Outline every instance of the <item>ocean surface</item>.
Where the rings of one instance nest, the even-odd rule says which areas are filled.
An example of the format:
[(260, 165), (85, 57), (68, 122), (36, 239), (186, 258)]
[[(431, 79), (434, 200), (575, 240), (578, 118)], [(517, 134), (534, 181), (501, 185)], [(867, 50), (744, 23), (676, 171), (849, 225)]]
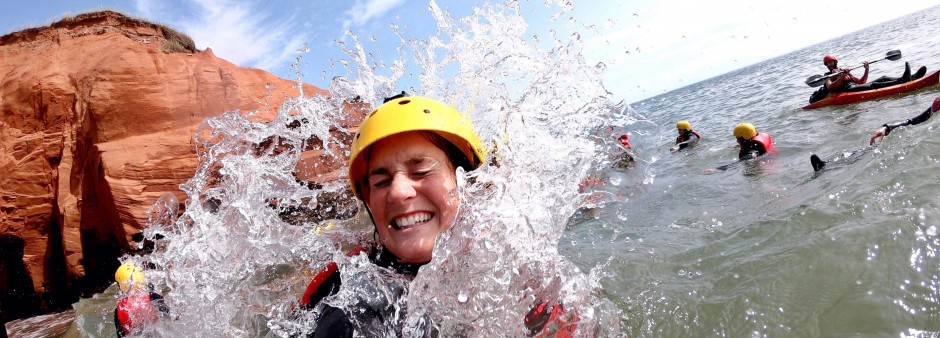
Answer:
[[(604, 292), (625, 311), (630, 336), (691, 337), (718, 336), (940, 336), (940, 240), (937, 235), (940, 218), (940, 121), (936, 117), (922, 124), (894, 130), (884, 141), (852, 158), (857, 161), (814, 173), (808, 157), (814, 153), (827, 160), (867, 147), (871, 135), (883, 124), (907, 120), (924, 111), (940, 93), (940, 87), (849, 105), (802, 111), (813, 89), (803, 83), (808, 76), (825, 72), (821, 59), (826, 53), (839, 55), (842, 68), (881, 58), (891, 49), (900, 49), (904, 57), (899, 62), (884, 61), (871, 65), (870, 78), (900, 75), (907, 60), (914, 71), (923, 64), (931, 72), (940, 69), (940, 8), (933, 8), (834, 39), (630, 105), (652, 123), (637, 123), (626, 128), (640, 162), (636, 171), (607, 171), (604, 189), (616, 197), (596, 208), (584, 210), (572, 220), (561, 242), (563, 254), (586, 267), (613, 256), (613, 278), (603, 281)], [(731, 131), (739, 122), (749, 122), (773, 138), (780, 156), (707, 174), (706, 169), (734, 161), (738, 152)], [(696, 147), (672, 154), (667, 150), (675, 140), (675, 122), (685, 119), (704, 137)]]
[[(484, 123), (481, 133), (507, 145), (508, 160), (499, 168), (487, 167), (478, 179), (508, 190), (478, 199), (447, 238), (458, 245), (439, 244), (433, 262), (415, 279), (430, 295), (409, 300), (409, 312), (441, 313), (440, 322), (477, 330), (468, 336), (518, 335), (521, 331), (498, 331), (496, 323), (519, 328), (519, 320), (492, 313), (525, 313), (516, 289), (506, 291), (505, 281), (537, 279), (568, 269), (565, 259), (580, 268), (581, 276), (563, 274), (561, 291), (570, 308), (582, 308), (582, 317), (594, 322), (600, 336), (686, 337), (940, 336), (940, 241), (937, 236), (940, 214), (940, 140), (937, 120), (895, 130), (874, 148), (867, 148), (869, 138), (882, 124), (905, 120), (922, 112), (940, 93), (940, 87), (851, 105), (802, 111), (813, 89), (803, 83), (808, 76), (823, 73), (822, 55), (839, 54), (841, 67), (881, 58), (891, 49), (902, 50), (902, 61), (882, 61), (871, 66), (871, 78), (901, 75), (904, 60), (932, 71), (940, 69), (940, 6), (794, 52), (624, 107), (598, 103), (601, 108), (619, 108), (613, 119), (603, 109), (499, 115), (503, 124)], [(335, 246), (311, 227), (284, 225), (265, 206), (270, 198), (292, 199), (298, 193), (284, 163), (249, 154), (246, 158), (228, 155), (216, 191), (199, 191), (199, 174), (185, 189), (190, 195), (185, 216), (165, 224), (167, 239), (148, 262), (158, 267), (147, 275), (177, 313), (154, 336), (282, 336), (292, 331), (284, 314), (323, 259), (343, 259), (343, 253), (323, 251)], [(429, 80), (423, 92), (451, 98), (460, 93), (497, 88), (525, 93), (487, 102), (496, 111), (529, 111), (566, 94), (571, 101), (585, 91), (598, 96), (592, 83), (576, 80), (597, 69), (531, 78), (575, 63), (578, 53), (521, 51), (509, 35), (506, 50), (486, 51), (459, 59), (460, 67), (434, 75), (452, 82), (452, 86)], [(111, 316), (116, 293), (113, 289), (77, 303), (73, 312), (6, 323), (12, 336), (113, 336)], [(579, 142), (579, 131), (604, 129), (585, 120), (601, 114), (604, 122), (627, 121), (611, 128), (629, 134), (637, 164), (631, 169), (612, 169), (609, 164), (617, 150), (598, 152), (594, 166), (575, 161), (569, 166), (553, 147), (570, 145), (568, 158), (593, 153)], [(749, 122), (773, 137), (780, 156), (737, 164), (724, 171), (709, 170), (736, 160), (737, 150), (731, 130), (739, 122)], [(277, 135), (293, 143), (289, 130), (262, 127), (230, 117), (209, 123), (220, 132), (210, 142), (197, 138), (204, 154), (234, 153), (214, 150), (217, 145), (245, 143), (240, 138)], [(670, 154), (677, 120), (687, 119), (705, 137), (693, 148)], [(363, 76), (353, 86), (330, 88), (337, 95), (352, 93), (377, 103), (374, 90), (395, 82)], [(810, 153), (829, 159), (860, 150), (855, 157), (816, 174), (809, 164)], [(584, 174), (597, 175), (605, 183), (579, 196), (566, 181)], [(486, 12), (495, 32), (515, 30), (518, 17), (497, 11)], [(497, 62), (487, 69), (489, 55), (523, 55), (539, 62), (517, 66)], [(542, 249), (538, 258), (515, 254), (543, 244), (557, 242), (561, 259)], [(207, 194), (222, 199), (217, 211), (203, 212), (198, 204)], [(503, 82), (483, 82), (485, 71), (515, 76)], [(472, 54), (477, 45), (454, 40), (447, 47)], [(493, 316), (488, 326), (469, 321), (475, 310)], [(503, 225), (518, 226), (517, 214), (525, 214), (530, 227), (505, 231)], [(309, 134), (328, 129), (304, 122), (296, 124)], [(577, 129), (561, 130), (552, 122), (567, 118)], [(529, 159), (511, 154), (536, 154), (541, 147), (545, 159)], [(464, 72), (464, 65), (483, 64), (476, 72)], [(455, 267), (482, 273), (462, 277)], [(467, 220), (493, 226), (466, 227)], [(558, 195), (567, 200), (545, 202)], [(538, 139), (547, 133), (558, 139)], [(512, 102), (507, 110), (498, 102)]]

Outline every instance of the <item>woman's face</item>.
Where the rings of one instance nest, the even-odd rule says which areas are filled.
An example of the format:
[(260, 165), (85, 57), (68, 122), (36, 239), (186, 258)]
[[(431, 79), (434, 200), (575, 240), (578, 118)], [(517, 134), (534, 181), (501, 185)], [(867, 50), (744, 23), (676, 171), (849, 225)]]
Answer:
[(371, 211), (382, 244), (404, 262), (421, 263), (430, 261), (433, 248), (437, 235), (450, 228), (456, 215), (458, 200), (454, 191), (456, 187), (455, 169), (443, 151), (418, 132), (408, 132), (387, 137), (373, 144), (367, 164), (367, 186), (365, 190), (365, 200)]

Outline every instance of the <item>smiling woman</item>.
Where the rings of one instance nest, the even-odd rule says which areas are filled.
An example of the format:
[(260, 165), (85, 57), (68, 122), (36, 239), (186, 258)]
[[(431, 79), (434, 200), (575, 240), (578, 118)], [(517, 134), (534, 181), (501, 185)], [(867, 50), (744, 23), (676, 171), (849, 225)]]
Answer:
[(336, 263), (331, 264), (314, 278), (301, 300), (302, 307), (319, 313), (312, 336), (321, 337), (351, 336), (354, 332), (368, 336), (379, 335), (400, 329), (396, 323), (388, 323), (400, 309), (388, 302), (375, 303), (374, 299), (362, 299), (356, 303), (360, 311), (349, 311), (320, 302), (343, 289), (366, 290), (354, 294), (367, 295), (373, 290), (391, 290), (400, 297), (404, 292), (404, 287), (417, 273), (420, 267), (431, 260), (433, 247), (438, 235), (452, 227), (460, 203), (456, 196), (456, 168), (461, 167), (468, 171), (477, 168), (485, 157), (481, 143), (466, 116), (449, 106), (428, 98), (403, 96), (389, 100), (367, 116), (353, 142), (349, 168), (350, 183), (357, 197), (365, 203), (378, 235), (378, 242), (360, 251), (366, 251), (370, 262), (394, 274), (386, 279), (369, 279), (339, 275)]
[[(356, 196), (365, 203), (378, 235), (378, 240), (367, 247), (354, 250), (350, 255), (367, 257), (375, 273), (331, 263), (312, 280), (300, 302), (301, 308), (312, 314), (315, 325), (308, 333), (311, 337), (402, 336), (404, 312), (409, 286), (421, 267), (431, 261), (435, 242), (441, 234), (453, 226), (460, 204), (456, 191), (457, 183), (456, 168), (468, 171), (478, 168), (487, 157), (469, 119), (452, 107), (428, 98), (407, 96), (403, 94), (391, 99), (367, 116), (352, 144), (349, 168), (350, 183)], [(569, 336), (577, 329), (578, 311), (566, 311), (561, 302), (540, 300), (519, 322), (524, 324), (529, 336)], [(414, 333), (418, 336), (439, 336), (438, 328), (431, 318), (425, 317)]]

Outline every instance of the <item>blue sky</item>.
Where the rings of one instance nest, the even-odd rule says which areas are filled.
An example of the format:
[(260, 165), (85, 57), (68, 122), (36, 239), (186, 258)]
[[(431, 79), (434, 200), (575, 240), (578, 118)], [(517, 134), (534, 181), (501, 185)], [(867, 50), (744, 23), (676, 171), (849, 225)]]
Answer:
[[(721, 74), (935, 5), (936, 1), (918, 0), (891, 1), (875, 0), (702, 1), (688, 0), (573, 1), (573, 9), (565, 14), (575, 20), (549, 20), (559, 7), (545, 5), (568, 2), (561, 0), (521, 1), (521, 12), (533, 35), (545, 36), (554, 27), (573, 23), (583, 33), (585, 56), (591, 61), (604, 62), (608, 66), (604, 76), (605, 86), (619, 99), (633, 102)], [(4, 1), (2, 5), (5, 9), (0, 15), (0, 34), (51, 23), (67, 15), (102, 9), (113, 9), (172, 27), (191, 36), (199, 48), (211, 48), (216, 55), (242, 66), (264, 69), (285, 78), (296, 78), (296, 71), (290, 68), (304, 44), (311, 50), (303, 56), (299, 69), (305, 82), (324, 87), (333, 76), (346, 74), (339, 61), (343, 58), (336, 41), (350, 41), (343, 33), (348, 30), (359, 36), (365, 48), (387, 61), (395, 59), (400, 41), (391, 28), (393, 24), (407, 37), (423, 39), (435, 32), (435, 23), (428, 10), (429, 1), (403, 0), (306, 1), (148, 0), (124, 1), (103, 0), (91, 1)], [(437, 4), (455, 17), (469, 16), (480, 1), (437, 0)], [(851, 51), (833, 51), (840, 55), (851, 55)], [(799, 74), (794, 80), (802, 81), (807, 74)]]

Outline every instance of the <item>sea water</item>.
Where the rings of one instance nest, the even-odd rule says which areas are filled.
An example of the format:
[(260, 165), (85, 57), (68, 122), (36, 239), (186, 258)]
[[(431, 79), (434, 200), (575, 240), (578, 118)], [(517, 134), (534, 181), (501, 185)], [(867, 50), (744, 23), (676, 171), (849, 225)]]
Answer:
[[(460, 176), (461, 213), (453, 229), (438, 240), (433, 259), (411, 283), (402, 333), (415, 335), (422, 319), (431, 317), (445, 335), (523, 336), (521, 318), (538, 297), (556, 299), (580, 313), (579, 334), (607, 336), (907, 336), (939, 334), (937, 207), (940, 203), (936, 121), (899, 129), (855, 163), (814, 174), (807, 158), (814, 152), (826, 159), (864, 147), (877, 126), (915, 116), (939, 94), (936, 87), (901, 96), (811, 111), (800, 110), (812, 91), (802, 80), (820, 71), (823, 54), (883, 55), (887, 50), (902, 49), (905, 60), (936, 70), (940, 65), (936, 7), (627, 106), (612, 99), (600, 80), (605, 64), (585, 61), (579, 32), (585, 31), (566, 5), (551, 5), (559, 29), (531, 40), (517, 5), (486, 5), (465, 18), (453, 18), (432, 4), (430, 11), (438, 24), (438, 35), (420, 42), (402, 38), (409, 60), (374, 62), (352, 33), (345, 47), (353, 73), (330, 84), (331, 98), (303, 96), (286, 103), (270, 123), (237, 113), (209, 120), (196, 136), (202, 167), (186, 186), (186, 212), (177, 218), (157, 203), (148, 236), (160, 235), (154, 255), (138, 259), (152, 267), (146, 273), (173, 309), (172, 317), (154, 330), (165, 336), (283, 336), (309, 329), (310, 323), (291, 317), (291, 308), (313, 275), (328, 261), (344, 262), (347, 274), (371, 268), (344, 254), (349, 246), (371, 236), (371, 225), (361, 213), (348, 220), (284, 221), (282, 211), (321, 207), (317, 200), (343, 192), (346, 182), (316, 186), (302, 185), (293, 178), (299, 152), (311, 138), (343, 157), (345, 128), (335, 122), (344, 112), (344, 102), (355, 97), (376, 104), (410, 80), (402, 64), (414, 61), (422, 70), (410, 92), (440, 99), (468, 113), (497, 163)], [(781, 155), (715, 172), (707, 170), (736, 159), (731, 130), (738, 122), (750, 122), (774, 138)], [(673, 154), (674, 123), (685, 118), (705, 137), (696, 147)], [(612, 143), (618, 133), (630, 133), (638, 166), (625, 170), (609, 168), (619, 151)], [(108, 313), (77, 310), (75, 315), (86, 323), (82, 335), (109, 336)], [(583, 194), (577, 191), (579, 180), (588, 175), (602, 178), (605, 184)], [(902, 64), (885, 62), (871, 66), (875, 75), (898, 75)], [(353, 214), (340, 202), (337, 214)]]
[[(437, 240), (432, 261), (421, 269), (400, 300), (390, 290), (378, 289), (369, 302), (395, 304), (391, 322), (376, 333), (385, 336), (424, 336), (430, 327), (444, 336), (526, 336), (523, 317), (540, 302), (548, 301), (568, 308), (570, 322), (583, 334), (620, 335), (623, 315), (604, 294), (600, 282), (609, 276), (606, 260), (579, 268), (557, 250), (569, 219), (586, 200), (576, 187), (581, 179), (609, 160), (598, 154), (610, 152), (614, 132), (633, 120), (630, 110), (622, 103), (614, 102), (600, 81), (604, 63), (587, 64), (575, 21), (561, 16), (569, 7), (551, 5), (565, 24), (540, 42), (550, 48), (540, 48), (530, 39), (518, 3), (483, 5), (469, 17), (455, 18), (431, 1), (429, 9), (439, 31), (428, 40), (413, 40), (402, 36), (403, 60), (377, 60), (351, 31), (339, 46), (348, 56), (349, 76), (332, 80), (329, 97), (302, 95), (285, 103), (270, 121), (253, 112), (231, 112), (205, 121), (195, 136), (200, 165), (194, 177), (182, 187), (188, 196), (183, 214), (176, 219), (171, 195), (156, 204), (144, 235), (156, 244), (153, 254), (133, 259), (147, 268), (147, 278), (165, 298), (173, 317), (148, 330), (170, 336), (284, 336), (307, 333), (313, 328), (312, 315), (296, 315), (297, 301), (314, 274), (331, 261), (340, 263), (342, 279), (389, 278), (361, 256), (346, 256), (347, 250), (373, 235), (365, 212), (335, 210), (337, 215), (356, 215), (349, 219), (284, 219), (287, 210), (335, 208), (326, 197), (344, 193), (348, 184), (345, 179), (319, 184), (306, 184), (295, 179), (301, 152), (312, 148), (340, 161), (348, 155), (351, 132), (341, 122), (346, 115), (361, 114), (351, 102), (378, 103), (400, 91), (406, 61), (421, 70), (415, 86), (405, 89), (412, 94), (435, 98), (468, 113), (487, 149), (488, 159), (478, 171), (458, 173), (459, 216), (452, 228)], [(346, 282), (329, 304), (354, 311), (360, 294)]]

